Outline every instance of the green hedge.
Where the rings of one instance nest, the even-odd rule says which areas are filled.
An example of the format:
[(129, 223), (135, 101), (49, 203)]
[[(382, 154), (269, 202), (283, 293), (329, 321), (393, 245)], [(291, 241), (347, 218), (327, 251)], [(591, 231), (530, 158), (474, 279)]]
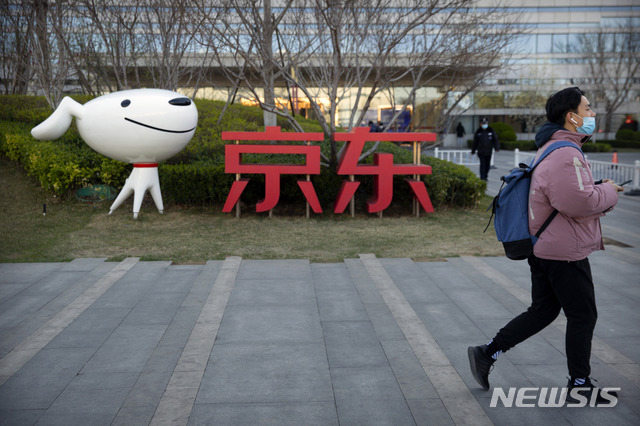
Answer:
[(92, 184), (102, 183), (114, 186), (121, 186), (130, 172), (131, 167), (126, 164), (103, 156), (93, 151), (83, 143), (62, 140), (52, 141), (37, 141), (28, 132), (28, 128), (10, 123), (0, 122), (0, 130), (3, 134), (1, 138), (0, 151), (8, 158), (17, 163), (30, 175), (36, 178), (44, 189), (54, 194), (61, 195), (71, 190)]
[[(60, 138), (54, 141), (37, 141), (30, 134), (30, 129), (47, 118), (52, 112), (41, 97), (0, 96), (0, 153), (22, 167), (28, 174), (37, 178), (43, 188), (53, 193), (61, 195), (90, 184), (105, 184), (118, 188), (122, 187), (131, 170), (131, 165), (110, 159), (93, 151), (83, 142), (74, 126)], [(198, 127), (193, 138), (184, 150), (174, 157), (160, 164), (159, 171), (163, 197), (168, 202), (180, 204), (214, 204), (223, 205), (235, 176), (224, 172), (224, 145), (228, 142), (220, 140), (221, 132), (227, 130), (262, 131), (262, 113), (260, 109), (231, 105), (219, 124), (218, 119), (224, 104), (216, 101), (195, 100), (199, 113)], [(485, 192), (486, 183), (478, 179), (467, 167), (424, 156), (423, 163), (432, 166), (432, 174), (423, 178), (434, 206), (475, 206)], [(340, 176), (326, 167), (322, 167), (321, 175), (311, 177), (323, 209), (331, 210), (344, 176)], [(301, 176), (283, 175), (281, 181), (280, 204), (301, 203), (304, 199), (296, 182)], [(264, 198), (264, 175), (249, 175), (251, 180), (241, 198), (249, 207)], [(382, 142), (377, 152), (394, 153), (394, 163), (412, 163), (412, 152), (391, 143)], [(403, 176), (396, 176), (394, 182), (394, 203), (410, 203), (412, 196)], [(373, 176), (357, 176), (361, 183), (355, 201), (362, 203), (373, 194)], [(282, 163), (291, 161), (291, 155), (255, 156), (245, 155), (243, 161)], [(301, 118), (299, 122), (306, 132), (322, 132), (319, 123)], [(280, 117), (277, 124), (285, 131), (293, 131)], [(329, 153), (329, 142), (326, 137), (321, 147), (324, 153)], [(86, 102), (89, 98), (78, 101)]]
[[(224, 165), (213, 161), (199, 161), (188, 164), (161, 164), (159, 173), (164, 199), (180, 204), (216, 204), (223, 205), (233, 182), (235, 175), (224, 173)], [(450, 206), (470, 207), (475, 206), (486, 190), (486, 183), (478, 179), (472, 171), (465, 167), (431, 157), (423, 156), (423, 163), (432, 166), (432, 174), (423, 178), (432, 202), (437, 207)], [(320, 202), (324, 210), (330, 210), (337, 196), (341, 183), (347, 177), (338, 175), (324, 166), (320, 174), (311, 177)], [(280, 204), (303, 202), (302, 194), (296, 182), (303, 177), (295, 175), (282, 175), (281, 180)], [(264, 197), (264, 175), (242, 175), (251, 179), (242, 196), (243, 203), (252, 206)], [(394, 203), (406, 204), (411, 202), (412, 196), (408, 186), (404, 181), (405, 176), (394, 176)], [(377, 152), (394, 154), (394, 163), (412, 163), (412, 153), (389, 143), (381, 143)], [(356, 196), (356, 201), (362, 205), (373, 193), (373, 176), (356, 176), (361, 183)], [(255, 161), (265, 162), (265, 158), (254, 158)], [(282, 163), (275, 158), (274, 163)], [(371, 163), (372, 157), (365, 161)]]
[(516, 133), (510, 125), (502, 122), (490, 123), (490, 127), (494, 129), (497, 134), (501, 146), (503, 141), (507, 142), (508, 141), (515, 141), (517, 137)]
[(640, 131), (636, 131), (629, 129), (619, 129), (616, 134), (616, 140), (611, 145), (617, 148), (623, 148), (640, 149)]

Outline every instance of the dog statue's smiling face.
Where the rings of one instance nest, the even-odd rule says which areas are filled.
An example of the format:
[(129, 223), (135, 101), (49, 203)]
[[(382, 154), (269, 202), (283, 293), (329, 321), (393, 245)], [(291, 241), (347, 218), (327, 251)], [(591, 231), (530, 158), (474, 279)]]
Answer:
[(44, 122), (32, 130), (32, 135), (38, 139), (54, 139), (61, 136), (70, 125), (71, 117), (75, 117), (79, 133), (85, 142), (99, 153), (120, 161), (132, 163), (155, 163), (170, 158), (184, 148), (192, 137), (197, 126), (198, 114), (194, 103), (188, 98), (176, 92), (157, 89), (138, 89), (116, 92), (101, 96), (81, 105), (69, 98), (65, 98), (56, 111)]

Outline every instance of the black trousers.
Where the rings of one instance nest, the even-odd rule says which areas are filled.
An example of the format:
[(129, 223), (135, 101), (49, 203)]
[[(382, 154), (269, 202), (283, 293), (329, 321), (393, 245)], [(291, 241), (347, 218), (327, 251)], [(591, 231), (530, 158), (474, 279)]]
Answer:
[(488, 174), (490, 167), (491, 154), (487, 155), (482, 155), (478, 154), (478, 157), (480, 161), (480, 177), (481, 179), (486, 181), (488, 177)]
[(567, 318), (566, 337), (566, 352), (569, 374), (574, 378), (587, 378), (590, 373), (591, 342), (597, 318), (597, 313), (593, 281), (589, 262), (587, 258), (579, 261), (568, 262), (542, 259), (532, 256), (528, 260), (530, 266), (532, 283), (532, 304), (526, 311), (515, 318), (499, 331), (493, 342), (504, 352), (537, 333), (553, 322), (562, 308)]

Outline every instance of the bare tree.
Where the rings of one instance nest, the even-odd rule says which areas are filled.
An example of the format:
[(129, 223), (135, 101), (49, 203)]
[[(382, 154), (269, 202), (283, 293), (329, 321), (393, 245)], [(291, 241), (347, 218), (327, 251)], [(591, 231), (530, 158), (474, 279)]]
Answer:
[[(374, 98), (399, 86), (407, 87), (406, 96), (393, 108), (394, 113), (387, 127), (391, 127), (406, 108), (412, 105), (417, 91), (424, 86), (436, 84), (445, 88), (442, 104), (436, 104), (440, 113), (437, 129), (444, 132), (448, 128), (451, 114), (461, 100), (448, 96), (453, 91), (469, 94), (486, 78), (499, 69), (504, 56), (501, 52), (520, 32), (516, 26), (517, 16), (500, 13), (500, 7), (478, 11), (468, 9), (472, 2), (464, 0), (437, 1), (433, 0), (315, 0), (315, 20), (301, 20), (296, 33), (313, 35), (311, 47), (302, 53), (294, 48), (287, 48), (290, 66), (280, 67), (281, 74), (307, 96), (326, 133), (335, 134), (338, 108), (342, 100), (348, 97), (352, 107), (347, 120), (348, 129), (361, 124)], [(322, 98), (329, 100), (328, 117), (324, 119), (321, 106), (317, 100)], [(335, 165), (340, 155), (336, 145), (332, 144), (330, 163)], [(294, 39), (295, 47), (301, 47), (300, 42)]]
[(0, 24), (5, 31), (0, 40), (1, 70), (5, 94), (26, 94), (33, 72), (29, 58), (30, 54), (29, 36), (33, 31), (33, 10), (35, 5), (32, 1), (23, 0), (11, 2), (0, 2)]
[(596, 102), (600, 101), (604, 102), (604, 132), (612, 132), (612, 118), (617, 109), (624, 103), (634, 98), (636, 91), (632, 89), (637, 85), (636, 81), (640, 76), (640, 33), (633, 23), (630, 17), (625, 25), (612, 28), (603, 28), (597, 32), (580, 35), (579, 52), (587, 62), (590, 76), (588, 80), (596, 95)]
[(125, 2), (118, 0), (79, 0), (76, 6), (76, 10), (79, 18), (78, 26), (69, 43), (69, 50), (75, 53), (78, 64), (78, 68), (82, 70), (90, 87), (86, 89), (89, 93), (99, 93), (103, 91), (114, 91), (132, 88), (141, 87), (141, 81), (138, 64), (141, 54), (142, 44), (139, 38), (139, 25), (142, 8), (140, 0), (133, 0)]
[(64, 2), (51, 4), (46, 0), (35, 0), (30, 11), (30, 18), (34, 25), (26, 35), (26, 39), (29, 50), (27, 59), (33, 71), (32, 76), (37, 89), (41, 91), (50, 106), (55, 108), (62, 97), (66, 81), (73, 72), (67, 59), (68, 53), (65, 48), (65, 43), (62, 35), (71, 31), (73, 10)]
[[(290, 113), (277, 102), (275, 91), (276, 82), (280, 76), (276, 67), (277, 57), (274, 53), (274, 49), (278, 50), (277, 29), (284, 19), (295, 19), (289, 12), (295, 0), (282, 0), (277, 3), (277, 9), (272, 9), (271, 0), (254, 1), (250, 0), (223, 0), (214, 9), (206, 2), (199, 7), (206, 19), (199, 42), (214, 54), (223, 74), (233, 87), (229, 95), (229, 102), (235, 99), (239, 88), (244, 86), (253, 96), (253, 100), (258, 103), (264, 112), (264, 126), (275, 126), (277, 114), (292, 119)], [(295, 119), (290, 121), (296, 127)]]
[(201, 10), (184, 0), (141, 0), (141, 6), (139, 24), (142, 33), (141, 38), (143, 43), (144, 55), (141, 59), (148, 72), (153, 87), (175, 90), (181, 85), (192, 87), (196, 91), (210, 63), (210, 56), (207, 51), (199, 48), (196, 37), (201, 31), (205, 16), (197, 11)]
[[(512, 117), (524, 123), (528, 133), (528, 140), (532, 140), (532, 133), (536, 127), (546, 121), (545, 104), (552, 88), (555, 87), (554, 81), (555, 77), (552, 69), (545, 65), (534, 67), (528, 65), (521, 67), (519, 75), (520, 90), (506, 100), (506, 107), (518, 111)], [(529, 83), (534, 81), (534, 85)]]

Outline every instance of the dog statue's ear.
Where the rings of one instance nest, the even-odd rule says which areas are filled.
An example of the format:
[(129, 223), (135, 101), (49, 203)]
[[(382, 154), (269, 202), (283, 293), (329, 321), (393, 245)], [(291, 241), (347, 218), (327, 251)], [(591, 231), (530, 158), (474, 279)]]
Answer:
[(68, 129), (71, 123), (73, 117), (82, 118), (83, 112), (83, 106), (69, 97), (65, 97), (53, 113), (43, 122), (31, 130), (31, 133), (34, 138), (41, 140), (49, 140), (56, 139), (63, 135)]

